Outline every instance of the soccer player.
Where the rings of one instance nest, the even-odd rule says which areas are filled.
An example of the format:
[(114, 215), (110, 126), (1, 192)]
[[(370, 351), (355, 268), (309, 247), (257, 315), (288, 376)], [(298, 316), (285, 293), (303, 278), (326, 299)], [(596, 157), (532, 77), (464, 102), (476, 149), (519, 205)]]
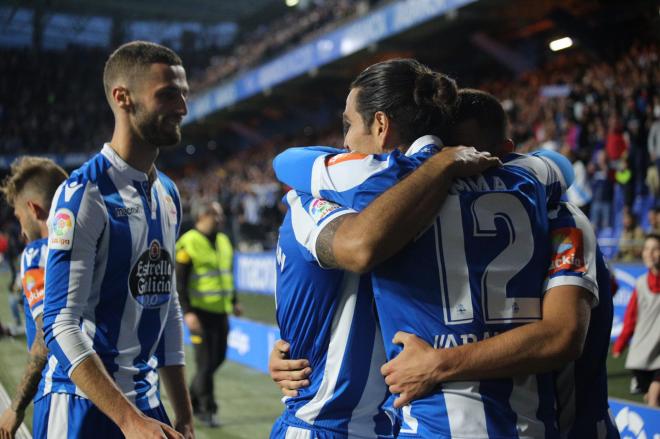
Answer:
[(10, 405), (0, 416), (0, 438), (13, 438), (23, 419), (26, 407), (34, 399), (38, 399), (53, 388), (39, 385), (47, 357), (47, 350), (44, 344), (42, 328), (42, 319), (44, 292), (44, 272), (47, 253), (47, 220), (52, 198), (59, 185), (68, 177), (67, 173), (50, 159), (25, 156), (14, 161), (1, 189), (9, 205), (14, 208), (14, 212), (20, 224), (22, 234), (27, 243), (21, 257), (20, 273), (24, 296), (24, 306), (27, 342), (29, 353), (28, 362)]
[[(560, 208), (551, 213), (550, 227), (553, 250), (547, 284), (581, 286), (591, 291), (597, 286), (598, 304), (581, 319), (589, 323), (581, 354), (575, 361), (564, 363), (576, 355), (572, 350), (579, 348), (579, 337), (562, 339), (566, 324), (566, 303), (554, 300), (563, 296), (548, 296), (552, 302), (545, 300), (543, 319), (496, 336), (481, 342), (468, 344), (451, 350), (435, 350), (411, 334), (398, 333), (395, 338), (405, 346), (403, 352), (383, 368), (392, 393), (402, 393), (395, 405), (400, 406), (431, 391), (438, 383), (462, 379), (498, 378), (510, 376), (515, 372), (526, 374), (558, 369), (556, 375), (559, 425), (562, 435), (571, 438), (595, 437), (612, 439), (620, 437), (610, 415), (607, 397), (606, 357), (609, 347), (613, 309), (609, 270), (595, 239), (592, 226), (579, 209), (568, 203), (562, 203)], [(495, 140), (500, 137), (497, 120), (507, 120), (500, 104), (494, 97), (476, 90), (461, 90), (460, 94), (464, 97), (458, 107), (457, 121), (474, 121), (460, 124), (452, 131), (451, 141), (464, 141), (481, 147), (492, 142), (488, 133), (497, 133)]]
[[(392, 436), (392, 423), (380, 407), (388, 395), (379, 373), (379, 368), (385, 358), (381, 336), (373, 314), (371, 288), (368, 278), (336, 269), (328, 270), (315, 261), (315, 255), (305, 245), (317, 223), (324, 223), (343, 216), (352, 211), (321, 200), (311, 203), (311, 196), (301, 197), (292, 190), (286, 197), (289, 210), (281, 228), (277, 256), (277, 318), (283, 338), (291, 341), (291, 355), (307, 358), (312, 370), (311, 385), (295, 397), (286, 400), (284, 413), (274, 425), (271, 437), (367, 438)], [(387, 121), (398, 126), (390, 129), (372, 151), (394, 146), (415, 144), (420, 150), (433, 146), (433, 138), (421, 135), (440, 131), (456, 94), (455, 83), (412, 60), (384, 63), (383, 75), (373, 80), (384, 85), (384, 91), (397, 102), (399, 112)], [(377, 217), (369, 217), (370, 208), (365, 210), (366, 220), (375, 229), (392, 231), (392, 239), (381, 248), (381, 255), (393, 254), (434, 216), (437, 205), (445, 196), (452, 177), (480, 171), (499, 162), (487, 154), (475, 154), (471, 148), (448, 149), (431, 158), (415, 175), (373, 202), (374, 209), (386, 207), (403, 193), (409, 194), (407, 209), (390, 211)], [(398, 162), (373, 161), (374, 169), (388, 168), (395, 174), (417, 166), (414, 159), (397, 154)], [(396, 236), (393, 224), (406, 224), (406, 230)], [(435, 190), (430, 191), (423, 185), (431, 180)], [(365, 233), (360, 239), (369, 241), (371, 234)], [(355, 95), (352, 91), (347, 101), (352, 104)]]
[[(376, 299), (389, 357), (394, 357), (401, 349), (390, 342), (397, 329), (410, 329), (438, 347), (446, 347), (490, 337), (496, 332), (517, 327), (521, 322), (540, 320), (541, 306), (540, 294), (547, 266), (547, 219), (546, 202), (558, 201), (558, 187), (563, 183), (552, 162), (533, 157), (510, 156), (502, 170), (492, 171), (479, 179), (456, 182), (454, 199), (450, 196), (441, 213), (440, 220), (399, 255), (376, 269), (373, 279)], [(403, 423), (402, 436), (420, 437), (462, 435), (469, 437), (499, 435), (503, 437), (518, 437), (517, 430), (532, 436), (545, 432), (550, 436), (558, 434), (554, 429), (552, 376), (546, 375), (493, 382), (467, 382), (445, 385), (444, 390), (414, 403), (398, 414)], [(310, 187), (309, 174), (285, 175), (284, 182), (319, 196), (332, 197), (358, 209), (365, 195), (353, 184), (342, 184), (336, 177), (347, 173), (339, 166), (332, 170), (332, 159), (303, 157), (315, 165), (312, 172), (317, 176)], [(586, 325), (580, 318), (585, 307), (588, 311), (590, 292), (578, 287), (574, 295), (559, 294), (572, 309), (577, 314), (565, 317), (568, 332), (577, 336), (577, 341), (570, 337), (558, 337), (569, 351), (574, 345), (581, 346)], [(344, 240), (322, 239), (323, 231), (313, 231), (320, 236), (316, 240), (317, 254), (325, 256), (319, 246), (331, 241), (329, 263), (349, 268), (353, 258), (344, 249)], [(352, 183), (366, 181), (372, 178), (368, 169), (360, 175), (359, 162), (351, 168)], [(274, 165), (280, 176), (288, 171), (281, 155)], [(476, 245), (481, 240), (479, 252), (463, 252), (464, 244)], [(471, 278), (477, 294), (472, 300), (467, 281)], [(300, 171), (301, 160), (284, 157)], [(474, 236), (463, 237), (461, 230), (474, 231)], [(343, 225), (330, 229), (339, 235)], [(470, 272), (464, 269), (468, 256)], [(461, 208), (472, 215), (460, 215)], [(295, 150), (283, 154), (300, 155)], [(542, 203), (533, 203), (535, 197), (540, 198)], [(368, 191), (376, 191), (372, 183)], [(444, 293), (436, 293), (438, 286)], [(334, 160), (340, 163), (342, 155)]]
[[(175, 286), (173, 255), (181, 218), (179, 194), (173, 182), (153, 166), (160, 148), (176, 145), (180, 140), (180, 122), (187, 112), (186, 99), (188, 87), (181, 59), (170, 49), (153, 43), (138, 41), (120, 46), (106, 61), (103, 78), (105, 92), (115, 118), (114, 135), (98, 154), (73, 173), (55, 194), (50, 214), (44, 321), (44, 339), (58, 362), (57, 368), (66, 373), (84, 394), (84, 398), (70, 392), (46, 395), (35, 407), (35, 437), (106, 437), (110, 438), (193, 437), (191, 403), (185, 383), (181, 311)], [(170, 397), (176, 418), (172, 428), (159, 397), (159, 377)]]

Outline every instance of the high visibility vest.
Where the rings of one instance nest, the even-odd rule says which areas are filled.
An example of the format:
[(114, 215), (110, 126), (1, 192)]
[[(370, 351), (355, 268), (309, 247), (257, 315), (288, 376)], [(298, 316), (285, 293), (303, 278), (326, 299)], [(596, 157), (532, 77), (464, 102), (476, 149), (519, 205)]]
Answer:
[(234, 287), (232, 267), (233, 257), (233, 249), (229, 239), (224, 233), (217, 233), (214, 245), (208, 238), (196, 229), (192, 229), (181, 236), (176, 245), (176, 261), (185, 264), (192, 264), (191, 270), (187, 285), (191, 307), (215, 313), (231, 313), (233, 309), (232, 298)]

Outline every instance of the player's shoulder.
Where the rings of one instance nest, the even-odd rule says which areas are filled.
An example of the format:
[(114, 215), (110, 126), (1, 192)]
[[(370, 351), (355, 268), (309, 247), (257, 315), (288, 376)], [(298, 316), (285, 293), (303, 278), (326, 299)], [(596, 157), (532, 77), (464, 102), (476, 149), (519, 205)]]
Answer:
[(160, 182), (163, 186), (168, 194), (177, 200), (179, 199), (179, 192), (175, 182), (163, 172), (157, 169), (157, 177)]
[(24, 270), (28, 270), (40, 267), (42, 263), (44, 257), (47, 253), (47, 248), (48, 240), (45, 238), (41, 238), (30, 242), (26, 244), (23, 250), (22, 255), (23, 266)]
[(89, 183), (97, 185), (103, 176), (111, 166), (110, 161), (101, 153), (97, 153), (91, 158), (77, 169), (71, 173), (70, 177), (66, 180), (65, 184), (73, 185), (76, 184), (87, 184)]
[(572, 165), (568, 159), (557, 152), (545, 150), (540, 150), (532, 153), (524, 154), (513, 153), (509, 154), (503, 159), (504, 167), (509, 169), (514, 168), (523, 170), (540, 182), (544, 184), (561, 183), (563, 187), (567, 187), (571, 185), (574, 179), (574, 175)]

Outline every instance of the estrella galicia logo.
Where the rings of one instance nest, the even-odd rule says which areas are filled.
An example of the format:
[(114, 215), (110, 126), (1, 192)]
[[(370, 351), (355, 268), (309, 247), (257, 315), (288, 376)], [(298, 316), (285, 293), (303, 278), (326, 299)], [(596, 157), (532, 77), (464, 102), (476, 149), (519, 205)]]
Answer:
[(163, 248), (157, 240), (153, 240), (150, 244), (148, 249), (143, 252), (134, 265), (131, 271), (129, 279), (129, 286), (131, 293), (136, 300), (146, 308), (156, 308), (165, 303), (169, 300), (172, 289), (173, 275), (173, 266), (171, 257), (168, 251)]

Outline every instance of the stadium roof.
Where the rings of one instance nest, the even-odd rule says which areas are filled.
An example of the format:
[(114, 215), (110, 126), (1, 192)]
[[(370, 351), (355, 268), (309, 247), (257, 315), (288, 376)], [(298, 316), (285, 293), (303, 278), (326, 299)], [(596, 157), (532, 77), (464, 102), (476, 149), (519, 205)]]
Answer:
[(79, 15), (86, 15), (118, 17), (127, 19), (206, 22), (237, 22), (260, 13), (265, 9), (275, 7), (279, 9), (286, 9), (283, 0), (251, 0), (247, 1), (233, 0), (174, 0), (166, 2), (159, 0), (29, 0), (0, 0), (0, 6), (19, 8), (43, 8), (44, 12), (51, 13), (67, 13)]

